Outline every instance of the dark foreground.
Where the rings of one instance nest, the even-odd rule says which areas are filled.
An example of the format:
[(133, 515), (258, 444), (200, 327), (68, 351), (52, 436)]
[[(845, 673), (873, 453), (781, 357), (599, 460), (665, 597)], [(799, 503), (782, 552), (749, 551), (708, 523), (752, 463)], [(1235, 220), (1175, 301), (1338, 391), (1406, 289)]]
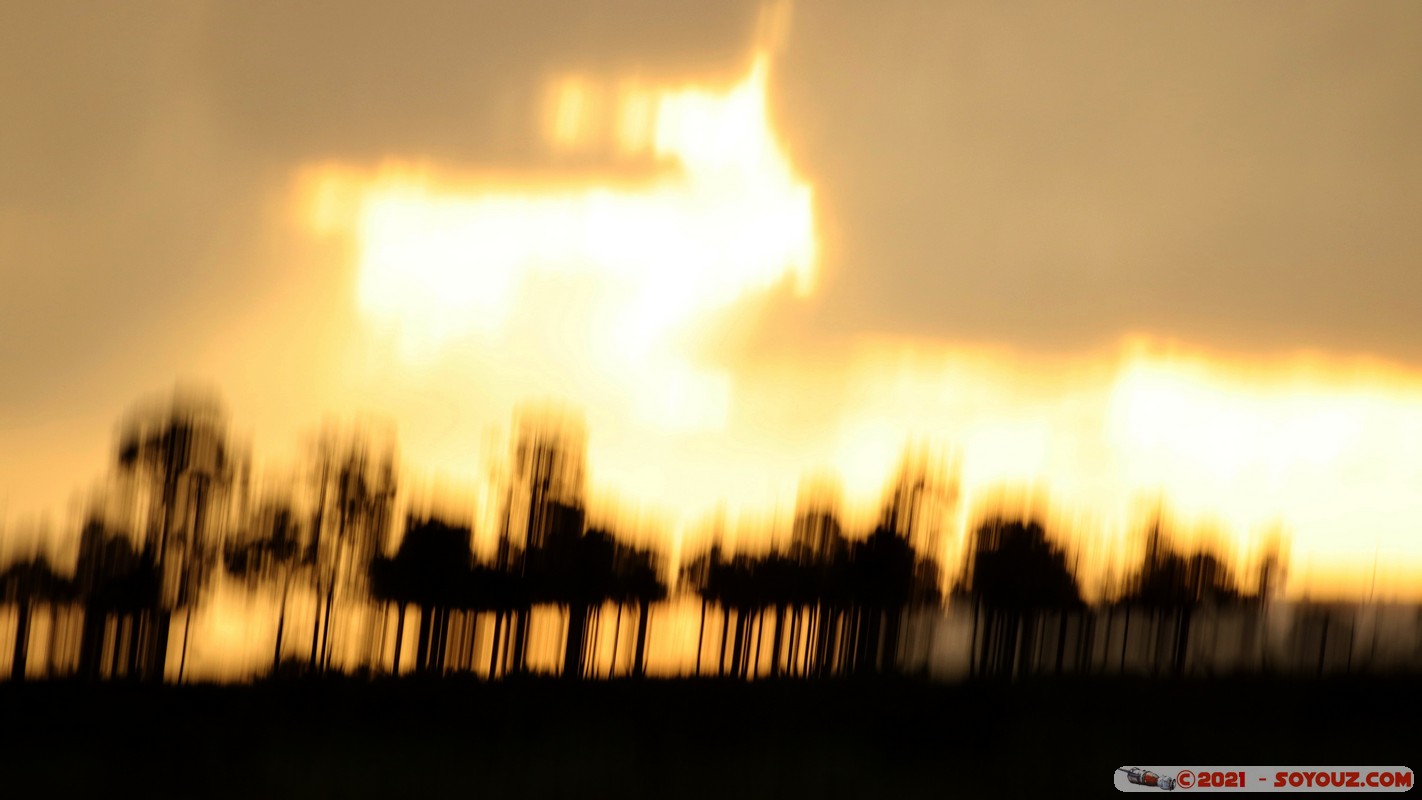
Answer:
[(1018, 684), (937, 685), (906, 681), (741, 684), (706, 681), (635, 681), (571, 684), (547, 678), (496, 683), (312, 681), (239, 687), (49, 684), (0, 684), (0, 797), (137, 796), (232, 797), (902, 797), (1099, 796), (1110, 789), (1115, 766), (1159, 763), (1217, 765), (1405, 765), (1414, 767), (1422, 750), (1422, 680), (1387, 680), (1173, 682), (1060, 680)]

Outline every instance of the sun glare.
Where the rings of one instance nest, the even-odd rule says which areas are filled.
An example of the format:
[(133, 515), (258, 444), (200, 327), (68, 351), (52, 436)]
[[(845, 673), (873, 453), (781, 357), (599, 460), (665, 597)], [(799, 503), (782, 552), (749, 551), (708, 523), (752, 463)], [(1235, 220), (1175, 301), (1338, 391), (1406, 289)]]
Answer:
[(368, 171), (332, 163), (311, 168), (302, 178), (303, 215), (313, 230), (346, 233), (356, 242), (358, 307), (374, 324), (393, 329), (406, 353), (422, 356), (455, 338), (476, 334), (506, 345), (515, 315), (525, 322), (545, 312), (530, 294), (535, 284), (575, 286), (592, 324), (564, 343), (634, 386), (645, 417), (672, 427), (714, 428), (724, 423), (729, 385), (725, 375), (693, 364), (677, 351), (677, 339), (694, 333), (697, 321), (747, 295), (787, 283), (800, 296), (812, 290), (817, 252), (812, 187), (797, 175), (771, 127), (767, 112), (770, 53), (760, 50), (742, 80), (727, 88), (699, 86), (659, 87), (578, 74), (550, 79), (545, 135), (551, 150), (596, 150), (612, 144), (610, 158), (642, 157), (659, 165), (654, 176), (641, 183), (520, 184), (517, 180), (486, 181), (420, 164), (388, 163)]

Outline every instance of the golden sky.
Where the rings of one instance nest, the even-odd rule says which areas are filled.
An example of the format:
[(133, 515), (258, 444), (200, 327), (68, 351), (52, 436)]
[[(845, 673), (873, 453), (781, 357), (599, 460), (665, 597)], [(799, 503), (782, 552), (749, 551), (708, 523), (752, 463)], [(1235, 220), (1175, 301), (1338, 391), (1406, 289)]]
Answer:
[(184, 380), (215, 385), (263, 471), (280, 473), (323, 420), (381, 419), (397, 429), (408, 487), (478, 499), (520, 401), (574, 402), (588, 417), (590, 478), (601, 496), (647, 513), (668, 547), (691, 546), (715, 508), (750, 517), (789, 512), (804, 474), (835, 473), (851, 506), (875, 501), (906, 440), (928, 439), (960, 460), (964, 506), (1004, 486), (1034, 488), (1091, 559), (1128, 558), (1151, 504), (1163, 497), (1183, 528), (1244, 559), (1274, 530), (1290, 537), (1292, 592), (1422, 593), (1422, 325), (1413, 299), (1422, 295), (1422, 54), (1414, 45), (1422, 13), (1417, 3), (800, 3), (249, 3), (195, 1), (102, 8), (78, 2), (7, 2), (0, 17), (0, 525), (17, 538), (43, 520), (65, 529), (78, 493), (102, 480), (117, 419), (134, 401)]

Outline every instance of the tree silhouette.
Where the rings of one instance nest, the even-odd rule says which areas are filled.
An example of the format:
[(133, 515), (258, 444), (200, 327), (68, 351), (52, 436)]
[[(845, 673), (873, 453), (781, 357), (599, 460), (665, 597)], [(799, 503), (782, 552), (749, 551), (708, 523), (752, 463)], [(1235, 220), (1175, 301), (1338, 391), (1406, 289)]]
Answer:
[(1015, 677), (1023, 667), (1031, 668), (1036, 632), (1044, 612), (1066, 613), (1082, 607), (1078, 584), (1061, 549), (1052, 544), (1041, 524), (1034, 520), (993, 517), (980, 524), (973, 539), (965, 588), (974, 605), (973, 654), (971, 672), (978, 676)]
[(15, 604), (17, 611), (17, 621), (12, 653), (11, 679), (24, 680), (28, 665), (28, 644), (30, 633), (32, 608), (37, 604), (55, 604), (68, 601), (73, 595), (73, 584), (56, 574), (43, 556), (36, 556), (28, 560), (13, 563), (0, 574), (0, 600), (7, 604)]
[(881, 525), (865, 540), (854, 546), (848, 569), (851, 599), (856, 615), (858, 645), (854, 658), (855, 671), (876, 673), (894, 668), (900, 641), (902, 612), (915, 598), (915, 556), (906, 539), (900, 536), (889, 526)]
[(185, 667), (192, 608), (219, 553), (223, 504), (228, 500), (238, 467), (227, 436), (225, 417), (213, 397), (176, 391), (169, 402), (137, 408), (121, 425), (117, 458), (120, 472), (135, 479), (149, 490), (153, 512), (142, 548), (142, 557), (160, 577), (160, 593), (152, 613), (135, 619), (134, 647), (145, 646), (144, 669), (160, 681), (164, 672), (172, 610), (185, 607), (187, 613), (179, 669), (179, 681)]
[(706, 603), (714, 604), (721, 614), (722, 630), (717, 674), (733, 676), (744, 677), (758, 669), (766, 615), (771, 613), (770, 672), (826, 676), (833, 672), (870, 673), (899, 670), (903, 616), (912, 607), (939, 602), (936, 569), (910, 545), (915, 530), (908, 509), (916, 501), (918, 490), (900, 480), (891, 492), (878, 525), (866, 539), (852, 543), (842, 534), (833, 503), (813, 494), (802, 495), (788, 550), (755, 557), (742, 554), (727, 559), (716, 546), (683, 566), (683, 582), (703, 599), (703, 612), (698, 638), (698, 673), (704, 636)]
[[(496, 615), (491, 675), (499, 659), (501, 639), (507, 639), (507, 670), (517, 673), (525, 671), (532, 602), (558, 602), (550, 596), (548, 582), (538, 574), (561, 558), (556, 552), (583, 534), (585, 511), (586, 430), (579, 415), (554, 407), (523, 406), (515, 415), (516, 436), (511, 453), (512, 477), (506, 488), (495, 568), (523, 578), (529, 604), (506, 606)], [(579, 636), (586, 620), (570, 621)]]
[(479, 596), (472, 565), (471, 534), (469, 529), (432, 518), (421, 519), (412, 517), (407, 520), (406, 530), (394, 558), (376, 557), (370, 566), (373, 593), (380, 600), (397, 605), (397, 624), (393, 670), (399, 671), (407, 605), (416, 605), (420, 611), (415, 663), (416, 674), (443, 671), (448, 632), (450, 610), (476, 608), (489, 605), (488, 599)]
[(244, 580), (274, 582), (279, 588), (280, 596), (278, 618), (273, 654), (272, 671), (274, 675), (280, 671), (289, 595), (295, 577), (310, 567), (300, 541), (300, 528), (297, 516), (288, 503), (276, 503), (262, 509), (257, 516), (258, 536), (250, 541), (234, 543), (227, 548), (225, 562), (229, 571)]
[[(1179, 675), (1186, 670), (1191, 625), (1196, 609), (1203, 604), (1233, 603), (1241, 599), (1241, 594), (1227, 568), (1218, 558), (1206, 552), (1178, 553), (1167, 545), (1158, 519), (1147, 535), (1144, 559), (1136, 572), (1128, 581), (1128, 592), (1124, 600), (1127, 605), (1143, 607), (1152, 613), (1157, 630), (1169, 621), (1173, 630), (1169, 661), (1172, 671)], [(1154, 656), (1155, 669), (1159, 670), (1160, 658), (1158, 651)]]
[[(396, 480), (393, 449), (374, 454), (372, 443), (360, 433), (347, 437), (329, 428), (316, 441), (314, 449), (315, 506), (305, 560), (310, 564), (314, 587), (322, 606), (313, 622), (309, 666), (312, 671), (329, 670), (334, 653), (331, 629), (338, 599), (364, 600), (369, 594), (368, 580), (372, 561), (383, 551), (394, 511)], [(363, 650), (374, 650), (375, 632), (367, 629)]]
[[(152, 558), (135, 550), (126, 535), (107, 527), (101, 520), (91, 518), (83, 528), (75, 576), (75, 590), (83, 600), (84, 612), (81, 636), (79, 672), (83, 677), (98, 678), (105, 673), (104, 656), (105, 631), (110, 617), (115, 620), (115, 634), (108, 673), (116, 677), (124, 667), (130, 676), (146, 675), (161, 680), (161, 672), (154, 675), (152, 657), (145, 663), (140, 645), (141, 621), (160, 605), (162, 576)], [(120, 661), (124, 655), (120, 633), (125, 625), (129, 628), (127, 662)], [(162, 652), (166, 652), (166, 636), (161, 640)]]

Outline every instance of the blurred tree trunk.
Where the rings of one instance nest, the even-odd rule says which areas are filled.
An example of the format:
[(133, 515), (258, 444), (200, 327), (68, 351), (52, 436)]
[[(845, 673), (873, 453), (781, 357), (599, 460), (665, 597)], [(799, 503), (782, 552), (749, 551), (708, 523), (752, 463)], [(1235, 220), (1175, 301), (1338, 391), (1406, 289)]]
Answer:
[(504, 630), (504, 613), (501, 609), (495, 613), (495, 625), (492, 637), (488, 676), (491, 680), (498, 675), (499, 656), (502, 639), (505, 635)]
[(1123, 639), (1121, 651), (1119, 672), (1124, 673), (1127, 655), (1131, 616), (1131, 608), (1128, 604), (1125, 608), (1125, 617), (1123, 631)]
[(435, 624), (435, 652), (432, 667), (437, 674), (443, 674), (445, 670), (449, 630), (450, 624), (449, 617), (450, 609), (446, 606), (440, 606), (436, 609)]
[(777, 604), (775, 608), (774, 625), (771, 647), (772, 656), (771, 673), (772, 677), (778, 677), (781, 672), (781, 655), (784, 638), (783, 632), (785, 617), (785, 608), (783, 604)]
[(177, 678), (177, 682), (181, 684), (184, 678), (186, 657), (187, 652), (192, 615), (192, 605), (189, 603), (185, 613), (183, 637), (180, 650), (180, 664)]
[(321, 668), (322, 672), (329, 671), (332, 647), (330, 629), (333, 607), (335, 583), (333, 579), (328, 585), (325, 603), (324, 619), (322, 625)]
[(102, 654), (107, 616), (95, 605), (91, 603), (84, 608), (81, 629), (79, 664), (79, 672), (84, 678), (97, 679), (101, 672)]
[(745, 610), (738, 608), (736, 612), (736, 620), (734, 628), (729, 675), (738, 679), (742, 677), (745, 662), (746, 634)]
[(528, 630), (531, 619), (531, 607), (520, 608), (514, 617), (517, 625), (514, 641), (513, 660), (512, 668), (515, 673), (521, 673), (525, 671), (528, 639)]
[(571, 604), (568, 609), (569, 618), (562, 669), (562, 676), (569, 679), (581, 678), (583, 674), (583, 655), (588, 613), (588, 606), (580, 604)]
[(723, 623), (720, 641), (718, 664), (718, 677), (724, 677), (726, 664), (726, 648), (729, 636), (730, 612), (728, 608), (722, 604), (720, 608), (722, 615)]
[[(620, 639), (621, 623), (623, 611), (623, 604), (620, 600), (617, 604), (617, 610), (614, 629), (614, 635), (612, 646), (611, 663), (609, 669), (609, 677), (614, 676), (618, 654), (618, 647)], [(704, 613), (704, 600), (703, 602), (703, 615)], [(699, 654), (698, 656), (698, 665), (699, 663)]]
[(399, 676), (400, 671), (402, 649), (406, 612), (406, 604), (402, 601), (397, 604), (397, 623), (396, 627), (392, 669), (392, 674)]
[(698, 633), (695, 673), (698, 678), (701, 674), (702, 654), (707, 602), (704, 595), (701, 600)]
[(272, 675), (278, 674), (280, 670), (282, 644), (286, 618), (286, 613), (290, 578), (289, 571), (283, 583), (279, 614), (279, 620), (275, 638)]
[(1192, 607), (1186, 606), (1179, 609), (1174, 658), (1174, 667), (1176, 675), (1183, 675), (1187, 666), (1188, 648), (1193, 611)]
[(756, 619), (756, 630), (754, 656), (749, 666), (748, 674), (753, 677), (757, 676), (761, 655), (761, 647), (763, 635), (763, 629), (765, 613), (765, 608), (758, 611)]
[(649, 604), (645, 599), (640, 601), (637, 636), (636, 640), (634, 670), (636, 676), (641, 677), (645, 675), (646, 637), (647, 633), (649, 610)]
[(21, 596), (17, 609), (17, 625), (14, 643), (11, 674), (12, 680), (24, 680), (25, 676), (27, 660), (27, 651), (31, 613), (31, 607), (28, 597)]
[(429, 670), (431, 651), (431, 642), (433, 627), (433, 608), (427, 605), (420, 605), (419, 610), (420, 617), (417, 636), (415, 672), (419, 674), (424, 674)]

